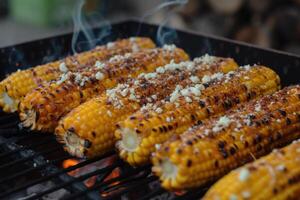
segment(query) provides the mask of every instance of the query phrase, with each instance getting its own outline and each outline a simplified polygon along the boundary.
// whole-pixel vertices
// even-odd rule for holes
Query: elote
[[[175,89],[176,83],[184,87],[193,81],[198,82],[204,75],[208,76],[218,72],[227,73],[237,68],[237,64],[231,59],[226,59],[206,55],[201,57],[197,58],[192,61],[187,61],[176,64],[172,62],[162,67],[157,68],[155,73],[142,74],[136,79],[131,80],[123,84],[119,84],[116,88],[107,91],[100,96],[92,99],[75,108],[62,119],[56,129],[56,133],[59,141],[65,144],[65,149],[71,154],[78,157],[91,157],[102,154],[113,149],[115,143],[114,132],[116,128],[115,124],[126,117],[131,114],[145,104],[161,100],[168,96]]]
[[[61,79],[48,85],[47,84],[38,88],[26,95],[20,104],[20,118],[24,127],[29,127],[33,130],[49,131],[53,131],[58,124],[59,119],[73,109],[82,103],[95,96],[100,94],[107,89],[111,88],[120,83],[125,82],[127,77],[137,77],[140,73],[153,71],[159,66],[167,64],[172,60],[176,63],[188,59],[188,55],[182,50],[174,46],[176,45],[166,45],[162,48],[150,49],[144,49],[138,52],[129,53],[122,56],[116,55],[106,62],[98,64],[97,66],[87,71],[73,73],[69,72],[62,75]]]
[[[13,73],[0,82],[0,107],[2,107],[5,112],[13,112],[17,110],[18,104],[21,99],[29,92],[36,88],[41,84],[48,81],[57,79],[60,75],[66,71],[75,71],[86,68],[91,65],[94,65],[96,61],[102,61],[106,60],[115,55],[128,53],[134,51],[139,51],[139,49],[150,48],[154,48],[155,44],[150,39],[146,38],[132,37],[134,38],[120,40],[115,42],[111,42],[106,45],[96,47],[95,49],[72,56],[67,57],[64,59],[24,70],[19,70]]]
[[[169,190],[186,189],[202,186],[216,180],[226,174],[231,170],[268,153],[273,149],[283,146],[300,137],[299,133],[300,129],[300,85],[285,88],[271,95],[265,96],[258,100],[249,102],[225,113],[223,116],[213,117],[207,120],[203,121],[201,125],[192,128],[183,134],[164,143],[154,154],[152,159],[153,163],[153,172],[160,177],[163,187]]]
[[[173,93],[170,96],[168,102],[162,101],[152,104],[148,104],[142,107],[141,110],[118,123],[118,128],[115,133],[117,140],[117,147],[120,157],[132,165],[141,165],[149,162],[150,154],[155,150],[155,146],[165,141],[174,134],[181,134],[193,124],[201,124],[203,119],[223,112],[231,108],[240,103],[272,93],[278,90],[280,86],[278,75],[269,68],[261,66],[245,66],[236,71],[225,74],[217,73],[210,76],[204,76],[201,83],[192,84],[186,87],[177,86]]]
[[[276,149],[270,154],[242,167],[231,172],[211,187],[211,188],[204,197],[203,200],[213,200],[217,199],[224,200],[238,199],[255,200],[274,200],[299,199],[300,195],[300,141],[298,140],[284,148],[280,149]]]

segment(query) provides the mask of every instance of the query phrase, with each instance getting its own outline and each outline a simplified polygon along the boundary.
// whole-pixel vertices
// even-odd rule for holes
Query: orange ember
[[[69,172],[68,171],[68,175],[75,177],[79,177],[85,174],[95,170],[94,168],[100,169],[98,168],[104,167],[111,164],[113,161],[113,159],[108,159],[110,160],[105,161],[105,163],[97,163],[93,165],[87,165],[80,168],[75,169]],[[73,166],[77,165],[79,162],[80,164],[80,160],[74,159],[68,159],[64,161],[63,160],[62,167],[66,169]],[[109,180],[118,177],[120,174],[120,170],[117,168],[116,168],[106,177],[104,181],[108,181]],[[96,176],[92,176],[84,181],[84,184],[88,187],[92,187],[96,182],[97,177]],[[110,186],[116,185],[120,182],[115,182],[109,185],[112,185]]]
[[[174,192],[177,196],[181,196],[185,194],[187,192],[185,191],[176,191]]]
[[[120,169],[118,168],[114,169],[104,180],[104,181],[108,181],[114,178],[116,178],[120,176]],[[107,197],[109,194],[109,192],[104,192],[100,195],[103,197]],[[110,184],[109,185],[109,186],[113,186],[116,185],[120,183],[121,182],[117,181],[115,182],[114,182]]]
[[[68,168],[76,165],[81,161],[74,159],[68,159],[64,161],[62,165],[63,167],[64,168]],[[84,183],[87,187],[91,187],[95,184],[96,180],[96,176],[92,176],[94,177],[91,177],[85,180]],[[68,171],[68,175],[75,177],[77,177],[81,175],[83,174],[81,173],[83,173],[81,168],[80,168],[73,170],[69,172]]]
[[[64,160],[62,165],[64,169],[65,168],[68,168],[78,164],[79,162],[78,160],[74,159],[66,159],[68,160]],[[75,169],[75,170],[68,172],[68,175],[72,176],[76,176],[78,169]]]

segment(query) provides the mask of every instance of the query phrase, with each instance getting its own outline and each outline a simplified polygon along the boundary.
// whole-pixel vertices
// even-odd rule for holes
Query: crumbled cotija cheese
[[[100,72],[98,72],[95,74],[95,78],[98,80],[102,80],[104,78],[104,74]]]
[[[251,66],[249,65],[246,65],[242,66],[245,70],[250,70]]]
[[[109,117],[112,117],[112,115],[111,111],[107,110],[107,113]]]
[[[285,166],[282,164],[277,166],[276,165],[276,170],[280,171],[284,171],[285,170]]]
[[[198,77],[196,76],[191,76],[190,79],[193,83],[198,83],[200,81]]]
[[[139,47],[135,42],[132,46],[132,50],[133,52],[137,52],[141,49]]]
[[[228,127],[230,125],[231,121],[227,116],[224,116],[220,117],[218,121],[215,126],[214,126],[212,130],[213,132],[217,132],[223,129],[224,128]]]
[[[59,79],[56,83],[59,85],[64,82],[69,78],[70,74],[71,73],[64,73],[63,75],[62,73],[60,80]]]
[[[169,45],[165,45],[164,44],[163,49],[170,51],[174,51],[176,48],[177,47],[173,44]]]
[[[59,69],[60,71],[64,73],[68,72],[68,69],[65,63],[66,62],[62,62],[61,64],[60,62]]]
[[[121,60],[122,58],[123,60],[123,56],[119,55],[116,55],[109,59],[109,62],[117,62]]]
[[[245,181],[249,178],[250,174],[250,171],[246,168],[242,168],[240,171],[239,176],[239,180],[243,182],[244,181]]]
[[[261,111],[261,105],[260,104],[256,104],[255,107],[255,111],[257,112]]]
[[[115,43],[113,42],[108,42],[107,44],[107,48],[110,49],[112,49],[115,45]]]
[[[207,75],[204,75],[202,78],[202,83],[205,83],[203,84],[210,82],[211,81],[211,77]]]
[[[105,64],[99,61],[96,61],[95,66],[97,69],[103,69],[105,66]]]

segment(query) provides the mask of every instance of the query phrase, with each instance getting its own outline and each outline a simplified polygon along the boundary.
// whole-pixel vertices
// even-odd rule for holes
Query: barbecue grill
[[[57,143],[54,135],[38,133],[24,129],[18,125],[19,121],[17,114],[8,114],[0,112],[0,199],[56,199],[60,198],[67,199],[193,199],[201,198],[208,187],[199,188],[194,191],[170,193],[161,188],[158,179],[151,174],[151,166],[133,168],[120,160],[113,151],[105,155],[85,160],[79,160],[65,153],[61,144]],[[218,56],[234,58],[240,65],[249,64],[261,64],[271,67],[280,75],[283,86],[299,83],[300,65],[300,57],[295,55],[272,50],[259,48],[254,46],[226,39],[209,36],[191,32],[176,30],[175,44],[183,49],[193,57],[207,53]],[[20,68],[25,68],[58,59],[71,54],[72,33],[0,49],[0,62],[1,68],[0,77],[4,78],[6,74],[13,72]],[[110,35],[102,39],[101,43],[132,36],[146,36],[155,40],[158,26],[130,20],[112,25]],[[87,50],[88,46],[84,41],[84,37],[80,34],[78,50]],[[96,34],[101,31],[103,27],[92,29]]]

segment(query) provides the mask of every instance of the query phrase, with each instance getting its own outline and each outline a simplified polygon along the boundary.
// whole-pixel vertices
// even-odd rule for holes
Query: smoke
[[[166,17],[168,18],[164,20],[163,23],[160,24],[157,31],[156,36],[157,43],[162,46],[162,45],[167,44],[171,44],[175,42],[178,38],[177,32],[173,29],[168,27],[166,27],[167,22],[169,21],[169,17]]]
[[[75,8],[73,13],[73,17],[74,31],[72,39],[72,49],[73,53],[77,53],[77,50],[88,49],[92,49],[106,37],[110,34],[111,30],[111,26],[109,22],[102,17],[100,13],[93,13],[89,16],[85,16],[83,10],[83,8],[85,4],[85,0],[76,0]],[[102,28],[97,31],[93,32],[92,28],[94,24],[101,27]],[[83,37],[85,39],[80,39]]]
[[[73,53],[77,53],[76,48],[76,44],[79,37],[80,32],[82,32],[87,41],[89,48],[93,48],[95,45],[95,43],[93,41],[95,37],[93,32],[89,29],[90,27],[88,23],[86,21],[85,17],[82,16],[82,10],[85,3],[85,1],[83,0],[76,0],[75,8],[74,11],[73,15],[74,31],[72,41],[72,49]]]
[[[183,6],[188,3],[188,0],[165,0],[164,2],[154,8],[150,10],[141,18],[140,23],[141,23],[147,18],[153,15],[161,10],[172,7],[174,8],[168,11],[166,16],[167,16],[160,24],[157,31],[156,35],[156,39],[159,45],[167,44],[172,43],[178,39],[178,36],[175,30],[171,28],[165,27],[170,19],[174,13],[175,9],[179,8]],[[139,26],[138,33],[140,29],[140,27]]]

